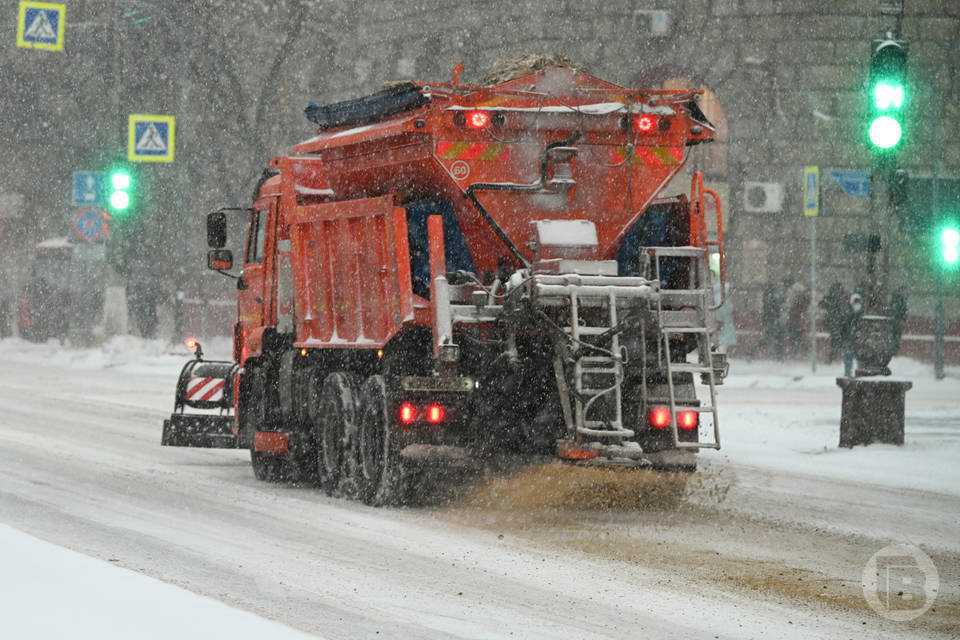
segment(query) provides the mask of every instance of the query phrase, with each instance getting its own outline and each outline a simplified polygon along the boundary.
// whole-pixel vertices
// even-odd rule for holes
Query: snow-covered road
[[[244,452],[160,448],[160,422],[171,409],[174,384],[184,357],[164,355],[158,344],[116,339],[103,349],[73,351],[9,340],[0,342],[0,522],[24,533],[325,638],[733,638],[958,637],[960,630],[960,384],[957,370],[942,382],[914,362],[899,363],[916,386],[907,396],[907,445],[837,450],[840,392],[826,370],[810,376],[809,366],[734,362],[731,379],[720,395],[724,450],[708,455],[704,472],[687,481],[672,475],[641,472],[629,479],[550,465],[491,480],[453,506],[412,509],[375,509],[325,496],[317,489],[257,483]],[[867,608],[860,583],[863,567],[874,553],[892,542],[919,545],[939,570],[940,592],[933,609],[911,623],[890,622]],[[45,607],[27,608],[6,597],[24,583],[21,571],[0,572],[0,620],[40,615]],[[19,542],[0,546],[0,567],[26,566],[3,556],[44,546]],[[111,637],[93,623],[72,630],[72,637]],[[155,600],[157,616],[183,604],[171,597]],[[62,613],[74,605],[52,594],[46,610]],[[606,499],[583,495],[585,488],[604,487]],[[124,628],[125,639],[153,636]]]

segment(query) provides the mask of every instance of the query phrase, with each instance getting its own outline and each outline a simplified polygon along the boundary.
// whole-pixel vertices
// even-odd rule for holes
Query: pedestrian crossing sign
[[[174,158],[175,122],[175,116],[136,114],[131,114],[129,118],[128,135],[128,160],[139,162],[173,162]]]
[[[19,14],[17,34],[17,46],[27,48],[58,51],[62,51],[64,43],[65,13],[65,5],[43,2],[21,1],[19,7]]]

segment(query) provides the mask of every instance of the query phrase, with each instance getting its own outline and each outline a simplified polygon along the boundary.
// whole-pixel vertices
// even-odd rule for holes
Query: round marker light
[[[185,341],[185,345],[186,345],[188,349],[193,350],[197,347],[197,342],[195,338],[190,338]]]
[[[400,406],[399,415],[400,421],[405,425],[411,424],[416,416],[416,412],[414,407],[409,403],[405,403]]]
[[[657,123],[657,117],[649,114],[644,114],[635,117],[634,121],[634,125],[637,130],[643,132],[648,132],[653,130]]]
[[[487,126],[490,122],[490,115],[485,111],[481,111],[477,110],[468,112],[466,118],[466,122],[468,126],[474,129],[481,129]]]

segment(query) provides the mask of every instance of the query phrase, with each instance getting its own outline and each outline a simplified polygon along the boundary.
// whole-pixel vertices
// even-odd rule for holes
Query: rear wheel
[[[355,433],[359,407],[358,402],[358,383],[353,375],[343,372],[336,372],[327,376],[319,386],[319,380],[312,381],[309,409],[314,441],[316,445],[316,464],[317,474],[320,485],[327,494],[333,494],[337,489],[341,480],[341,471],[344,465],[345,443],[351,434]]]
[[[267,392],[265,375],[261,367],[250,366],[241,378],[239,405],[240,403],[239,423],[241,438],[250,445],[251,461],[255,477],[260,481],[276,482],[292,480],[296,477],[296,467],[290,454],[285,455],[254,450],[255,432],[270,430],[266,404]]]
[[[255,477],[259,480],[270,482],[280,482],[289,479],[290,474],[289,465],[285,459],[281,456],[276,454],[256,451],[251,447],[251,460]]]
[[[374,375],[367,379],[361,391],[361,406],[360,429],[358,438],[360,465],[360,497],[366,504],[383,505],[401,504],[404,500],[403,489],[404,481],[398,441],[393,419],[391,418],[384,376]]]

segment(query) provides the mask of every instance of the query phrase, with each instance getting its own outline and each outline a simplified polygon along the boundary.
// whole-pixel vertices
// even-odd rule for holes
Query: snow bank
[[[76,348],[61,345],[55,338],[39,344],[15,338],[0,340],[0,361],[6,362],[41,361],[51,365],[80,370],[118,369],[126,373],[145,375],[173,375],[175,380],[183,364],[193,356],[184,344],[173,345],[162,339],[149,340],[133,336],[114,336],[98,347]],[[231,341],[227,338],[217,338],[210,341],[202,341],[205,359],[232,359]]]
[[[316,637],[145,576],[37,539],[0,523],[0,618],[3,622],[3,637],[37,640],[60,639],[134,640],[182,638],[230,638],[234,640],[308,640]]]
[[[877,444],[846,449],[838,447],[842,392],[836,383],[837,376],[842,375],[842,363],[819,365],[813,373],[809,362],[732,361],[730,378],[718,390],[722,448],[719,454],[705,453],[703,458],[855,482],[960,495],[960,399],[960,367],[948,367],[942,380],[934,379],[933,365],[896,357],[891,364],[894,378],[912,381],[914,387],[905,394],[905,442],[903,446]]]

